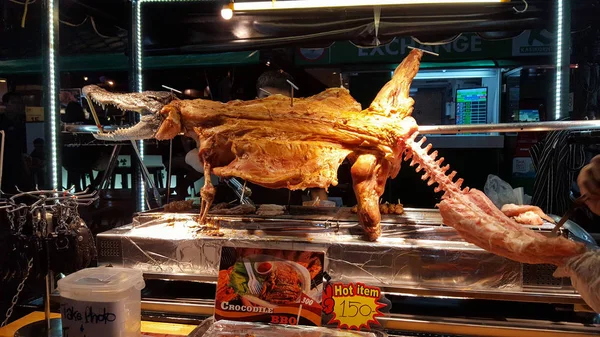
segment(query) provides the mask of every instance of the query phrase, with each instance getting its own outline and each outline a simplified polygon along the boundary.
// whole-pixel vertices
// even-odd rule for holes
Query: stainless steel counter
[[[553,279],[553,267],[524,265],[489,253],[462,240],[451,227],[439,226],[441,218],[437,210],[407,209],[403,216],[383,215],[383,234],[379,241],[374,243],[363,241],[355,216],[346,207],[308,214],[265,218],[254,216],[212,217],[213,221],[221,223],[223,237],[213,237],[202,233],[196,221],[197,214],[146,213],[136,216],[133,224],[98,234],[99,263],[130,267],[143,270],[147,277],[216,282],[220,256],[220,248],[225,245],[271,249],[326,250],[325,270],[334,281],[353,282],[359,281],[370,285],[382,287],[388,293],[457,297],[554,303],[583,304],[581,299],[570,286],[568,279]],[[548,224],[540,229],[547,232],[553,227]]]

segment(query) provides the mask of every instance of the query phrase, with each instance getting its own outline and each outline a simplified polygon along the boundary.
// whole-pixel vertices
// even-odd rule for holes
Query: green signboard
[[[259,64],[260,55],[259,51],[244,51],[240,52],[233,52],[213,54],[166,55],[164,56],[145,56],[143,60],[143,65],[144,69],[159,69],[192,67],[215,66],[240,65]],[[127,55],[122,54],[91,54],[93,55],[61,56],[59,59],[61,71],[127,71],[129,67]],[[0,60],[0,76],[4,75],[28,73],[39,73],[42,69],[42,62],[41,58],[28,58],[30,59]]]
[[[388,44],[372,48],[360,48],[349,42],[337,42],[327,48],[301,48],[297,50],[296,64],[301,65],[355,64],[360,63],[399,63],[410,51],[409,47],[420,48],[440,55],[436,56],[427,54],[423,57],[425,62],[438,62],[468,60],[497,59],[505,59],[514,57],[533,56],[545,56],[552,55],[555,49],[553,42],[554,38],[552,34],[546,30],[538,30],[536,31],[526,31],[515,38],[502,40],[484,40],[476,34],[463,34],[451,42],[445,44],[432,46],[420,44],[410,37],[396,38]]]

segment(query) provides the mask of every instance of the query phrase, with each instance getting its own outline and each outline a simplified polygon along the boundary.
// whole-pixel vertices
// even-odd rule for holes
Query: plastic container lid
[[[137,290],[143,289],[145,285],[142,274],[140,270],[125,268],[100,267],[84,269],[69,275],[58,281],[58,288],[59,292],[66,291],[82,291],[94,293],[116,293],[134,288]]]

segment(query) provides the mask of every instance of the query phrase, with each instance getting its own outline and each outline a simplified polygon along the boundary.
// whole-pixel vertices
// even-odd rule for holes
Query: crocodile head
[[[111,141],[135,140],[148,139],[153,138],[163,122],[163,118],[160,113],[162,107],[167,104],[175,98],[170,92],[148,91],[137,93],[112,93],[95,85],[89,85],[82,89],[83,94],[94,102],[102,106],[111,105],[116,107],[123,111],[130,111],[139,113],[141,117],[139,122],[131,127],[127,128],[119,129],[113,132],[99,133],[94,135],[96,139]]]

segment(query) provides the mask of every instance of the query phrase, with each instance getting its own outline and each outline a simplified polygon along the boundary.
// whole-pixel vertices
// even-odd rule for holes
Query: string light
[[[49,116],[50,140],[51,164],[50,162],[51,188],[59,190],[59,181],[58,177],[59,173],[58,156],[57,150],[58,146],[57,133],[58,129],[57,120],[56,102],[55,101],[57,97],[56,68],[56,60],[55,29],[54,25],[55,19],[55,0],[48,0],[47,10],[48,10],[48,62],[48,71],[49,81],[48,94]]]
[[[555,104],[555,120],[559,120],[561,118],[562,110],[562,85],[563,77],[562,79],[563,47],[563,34],[564,26],[563,28],[564,12],[564,0],[557,0],[557,33],[556,66],[556,81]]]
[[[141,7],[143,0],[136,1],[132,1],[135,19],[135,23],[134,46],[136,50],[135,54],[136,80],[136,86],[135,91],[139,92],[143,92],[143,82],[142,71],[143,67],[142,58],[143,53],[142,46],[142,28]],[[145,182],[142,175],[140,174],[138,187],[139,203],[138,208],[141,212],[146,210],[146,199]],[[141,161],[140,165],[144,165],[143,161],[144,157],[144,140],[139,140],[137,145],[138,147]]]

